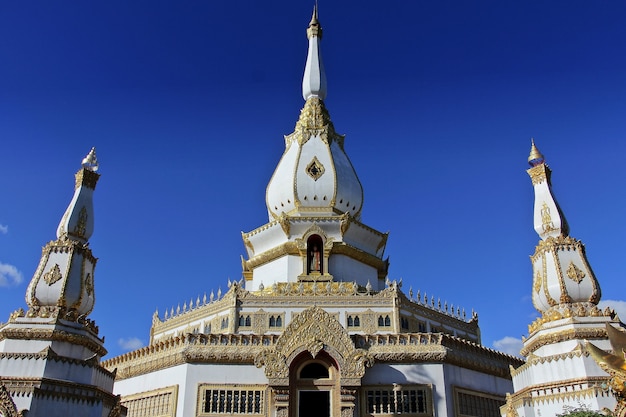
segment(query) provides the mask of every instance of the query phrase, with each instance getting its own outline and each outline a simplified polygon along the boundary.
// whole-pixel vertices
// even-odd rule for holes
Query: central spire
[[[346,214],[356,218],[360,216],[363,200],[363,190],[355,171],[344,149],[344,136],[337,134],[323,100],[326,95],[326,79],[319,50],[319,44],[322,33],[315,7],[307,29],[308,41],[308,52],[302,86],[305,103],[293,133],[285,137],[285,151],[267,187],[266,200],[270,220],[279,218],[284,214],[290,216],[333,216]]]
[[[327,84],[320,49],[320,43],[322,36],[322,29],[318,20],[317,5],[315,5],[310,23],[307,29],[307,36],[309,40],[308,52],[302,84],[302,92],[304,100],[314,97],[317,97],[323,100],[326,98],[327,90]]]
[[[385,287],[388,263],[382,259],[386,243],[387,236],[361,223],[360,218],[363,202],[363,189],[355,170],[344,148],[344,136],[336,132],[323,100],[326,95],[326,82],[319,50],[322,32],[315,7],[308,28],[308,53],[303,82],[303,96],[306,100],[293,132],[285,137],[285,149],[266,188],[266,201],[269,223],[251,232],[242,234],[248,258],[242,260],[243,274],[246,280],[246,290],[261,291],[269,285],[302,281],[331,281],[335,279],[360,285],[381,289]]]

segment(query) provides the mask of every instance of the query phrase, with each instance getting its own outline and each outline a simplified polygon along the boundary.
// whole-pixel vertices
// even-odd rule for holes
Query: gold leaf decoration
[[[552,231],[557,230],[556,229],[553,222],[551,218],[551,214],[550,209],[546,203],[544,202],[541,209],[542,226],[543,230],[544,233],[548,233]]]
[[[55,264],[53,268],[49,271],[43,275],[43,279],[48,285],[52,285],[57,282],[62,278],[62,275],[58,264]]]
[[[89,273],[87,273],[85,280],[85,289],[88,295],[91,296],[92,296],[94,291],[94,287],[93,276]]]
[[[533,287],[534,291],[538,294],[540,292],[542,283],[542,277],[540,272],[538,270],[535,276],[535,278]]]
[[[85,236],[87,221],[88,213],[87,215],[87,210],[85,206],[83,206],[80,211],[79,214],[79,218],[77,223],[75,227],[74,226],[73,234],[79,237],[83,237]]]
[[[574,281],[579,284],[585,278],[586,274],[581,270],[572,262],[571,261],[566,272],[568,277]]]

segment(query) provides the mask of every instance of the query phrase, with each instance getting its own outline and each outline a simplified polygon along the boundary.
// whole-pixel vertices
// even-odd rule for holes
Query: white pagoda
[[[149,346],[105,361],[104,365],[112,372],[116,371],[115,393],[120,394],[129,416],[214,417],[246,414],[268,417],[375,417],[402,414],[408,417],[429,416],[499,416],[499,407],[505,403],[505,394],[513,389],[508,366],[521,366],[522,360],[482,346],[477,315],[419,293],[404,294],[400,283],[387,277],[388,263],[384,258],[387,235],[362,223],[363,188],[344,148],[344,137],[336,133],[325,105],[326,80],[320,52],[322,30],[315,10],[307,30],[309,46],[302,86],[305,103],[293,133],[285,137],[285,150],[267,186],[266,199],[269,222],[242,236],[247,255],[242,261],[242,280],[228,283],[228,291],[190,300],[181,307],[153,316]]]
[[[20,308],[12,313],[7,323],[0,325],[0,417],[59,417],[75,416],[88,417],[119,417],[125,415],[125,410],[120,404],[120,398],[112,394],[115,374],[102,367],[99,361],[107,352],[103,345],[104,339],[98,336],[98,327],[88,317],[95,304],[94,272],[97,259],[93,255],[88,243],[94,228],[93,194],[99,177],[95,148],[82,162],[82,167],[76,174],[74,195],[58,226],[57,239],[44,245],[40,262],[26,290],[27,312]]]
[[[606,324],[619,328],[625,327],[610,308],[601,311],[598,306],[601,296],[600,286],[586,258],[584,245],[580,240],[570,237],[568,224],[551,190],[551,171],[533,141],[528,160],[531,168],[527,171],[531,178],[535,193],[534,212],[534,229],[541,238],[531,258],[533,269],[532,299],[534,306],[542,315],[529,326],[529,336],[524,339],[521,354],[526,357],[526,363],[518,368],[511,368],[514,389],[501,413],[507,417],[523,416],[528,417],[553,416],[563,413],[566,406],[576,408],[582,406],[592,410],[613,410],[616,404],[615,398],[608,388],[609,376],[596,363],[587,350],[585,341],[590,341],[601,349],[611,350],[606,328]]]

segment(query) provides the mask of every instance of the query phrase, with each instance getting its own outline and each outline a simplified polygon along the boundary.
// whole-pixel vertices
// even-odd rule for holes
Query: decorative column
[[[358,390],[353,387],[341,387],[341,417],[355,417],[356,403]]]
[[[274,408],[273,412],[272,417],[289,417],[289,402],[290,396],[289,391],[289,387],[273,387],[272,390],[274,396],[274,400],[273,404]]]

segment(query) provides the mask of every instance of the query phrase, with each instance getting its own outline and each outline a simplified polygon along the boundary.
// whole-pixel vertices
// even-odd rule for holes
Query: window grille
[[[413,386],[411,387],[404,387],[400,389],[392,387],[368,388],[365,389],[365,416],[375,416],[395,414],[402,414],[420,416],[432,416],[431,395],[430,387],[426,386],[418,387]]]
[[[212,387],[203,389],[201,416],[218,415],[229,414],[227,415],[240,414],[263,415],[265,411],[265,390],[259,389],[250,389],[242,387],[241,388],[231,389],[224,387]]]
[[[456,400],[458,413],[457,417],[500,417],[500,407],[506,403],[506,401],[504,397],[473,391],[456,388]]]

